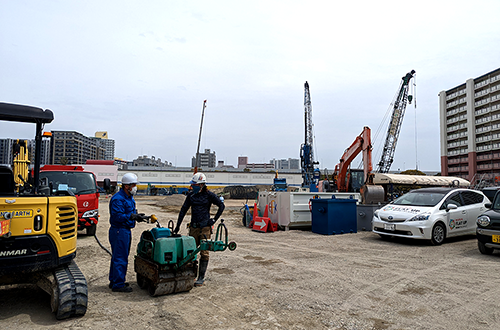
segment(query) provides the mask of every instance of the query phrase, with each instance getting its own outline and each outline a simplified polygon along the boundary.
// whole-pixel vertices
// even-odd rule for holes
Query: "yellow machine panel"
[[[67,255],[76,251],[77,239],[77,230],[78,212],[76,198],[72,196],[58,196],[56,197],[48,197],[49,201],[48,206],[48,215],[50,218],[56,220],[48,221],[48,233],[56,243],[58,251],[60,257]]]
[[[0,220],[2,220],[2,234],[6,234],[3,231],[10,232],[10,235],[15,237],[24,236],[46,234],[50,235],[54,241],[57,247],[59,257],[65,256],[76,251],[77,237],[77,226],[78,216],[76,198],[73,196],[62,196],[46,197],[19,196],[10,198],[0,198]]]
[[[20,236],[37,235],[46,233],[47,197],[14,197],[10,198],[0,198],[0,219],[10,218],[10,232],[12,236]],[[39,226],[35,226],[35,222],[34,220],[35,216],[41,217],[41,222]]]

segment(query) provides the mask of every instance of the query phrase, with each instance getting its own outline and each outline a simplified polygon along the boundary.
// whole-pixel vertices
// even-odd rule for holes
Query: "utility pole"
[[[198,172],[198,168],[200,164],[199,155],[199,151],[201,139],[202,129],[204,116],[204,112],[206,107],[206,104],[207,100],[204,100],[203,103],[202,113],[200,126],[198,143],[197,148],[196,157],[196,161],[194,170],[194,174],[196,174]]]

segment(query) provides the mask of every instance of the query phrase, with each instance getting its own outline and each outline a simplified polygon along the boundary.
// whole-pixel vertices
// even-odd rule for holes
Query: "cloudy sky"
[[[416,108],[408,105],[392,169],[440,170],[439,123],[438,93],[456,86],[500,67],[500,1],[362,1],[144,1],[0,0],[0,102],[17,103],[52,109],[56,118],[44,130],[74,130],[92,137],[96,131],[107,131],[116,142],[116,156],[129,160],[141,155],[155,156],[179,166],[188,166],[196,151],[203,101],[207,100],[201,148],[216,151],[217,159],[236,166],[238,156],[248,156],[250,162],[266,162],[273,158],[299,158],[300,146],[304,141],[304,82],[309,81],[312,102],[314,130],[314,152],[320,168],[333,168],[344,151],[366,125],[371,128],[374,141],[374,163],[378,162],[386,133],[383,121],[404,75],[412,69],[416,71]],[[0,137],[32,138],[35,132],[32,125],[0,122]]]

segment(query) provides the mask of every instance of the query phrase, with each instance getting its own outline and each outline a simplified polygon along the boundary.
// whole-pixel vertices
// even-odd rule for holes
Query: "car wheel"
[[[441,223],[436,223],[433,228],[432,230],[431,237],[431,241],[433,245],[440,245],[444,242],[446,234],[446,231],[444,225]]]
[[[478,248],[481,253],[481,254],[490,255],[492,254],[494,249],[486,247],[484,243],[478,240]]]

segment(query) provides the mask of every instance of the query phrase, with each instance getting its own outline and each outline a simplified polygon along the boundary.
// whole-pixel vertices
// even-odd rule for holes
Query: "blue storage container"
[[[351,197],[350,199],[336,199],[334,195],[331,199],[312,199],[312,232],[327,235],[349,233],[357,233],[357,223],[356,204],[357,200]]]

